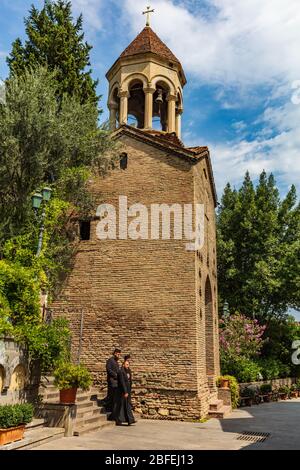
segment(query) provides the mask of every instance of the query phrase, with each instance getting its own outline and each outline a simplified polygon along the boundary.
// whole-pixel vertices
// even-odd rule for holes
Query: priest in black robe
[[[131,396],[132,380],[131,373],[128,359],[123,364],[118,373],[118,388],[117,392],[115,405],[113,413],[116,425],[120,425],[127,422],[128,425],[134,424],[136,422],[132,412],[131,401]]]
[[[113,353],[112,357],[108,359],[106,364],[107,378],[107,385],[108,389],[107,396],[102,402],[102,404],[105,408],[107,412],[111,412],[112,413],[108,419],[113,420],[113,411],[115,404],[118,387],[119,357],[120,359],[121,350],[118,348],[116,348]]]

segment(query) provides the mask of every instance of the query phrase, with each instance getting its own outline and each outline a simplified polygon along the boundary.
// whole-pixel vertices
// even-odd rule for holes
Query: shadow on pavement
[[[265,450],[282,450],[300,450],[300,399],[283,401],[272,403],[267,403],[241,408],[234,412],[228,419],[220,420],[221,429],[225,432],[242,434],[246,432],[251,433],[268,433],[271,435],[263,442],[253,442],[250,435],[241,441],[241,443],[250,442],[242,450],[258,449]],[[253,435],[252,439],[256,439]]]

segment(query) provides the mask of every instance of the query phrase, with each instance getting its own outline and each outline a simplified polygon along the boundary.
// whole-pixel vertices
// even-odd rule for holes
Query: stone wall
[[[280,379],[267,380],[254,382],[246,383],[239,383],[240,389],[241,390],[245,389],[243,388],[252,387],[259,388],[261,385],[266,384],[271,384],[273,388],[278,388],[282,386],[286,385],[290,388],[293,383],[295,383],[297,379],[293,378],[278,378]]]
[[[29,368],[26,352],[10,338],[3,339],[0,339],[0,405],[17,403],[34,400],[37,396],[39,383],[39,375],[37,367]]]
[[[58,300],[50,307],[55,315],[66,316],[70,320],[73,333],[72,349],[73,357],[76,361],[81,350],[81,361],[92,371],[96,383],[105,387],[105,362],[116,345],[120,346],[124,354],[131,353],[134,376],[134,399],[144,416],[195,418],[207,415],[209,399],[216,392],[214,376],[219,374],[217,329],[215,228],[213,199],[208,181],[198,178],[191,163],[184,159],[124,136],[121,149],[128,154],[128,167],[125,171],[118,169],[105,179],[94,177],[91,183],[91,189],[97,204],[108,203],[118,207],[119,195],[128,196],[128,206],[134,203],[142,203],[149,208],[151,204],[192,204],[195,200],[195,187],[197,187],[197,201],[210,203],[208,241],[200,253],[186,251],[186,240],[157,240],[98,240],[96,236],[97,219],[91,222],[91,240],[81,242],[72,271]],[[205,288],[208,278],[211,286],[211,317],[209,321],[205,321]],[[207,353],[211,356],[216,370],[211,372],[211,383],[207,376]],[[83,319],[83,333],[81,345],[79,340],[81,319]],[[210,335],[205,325],[209,325]],[[210,195],[206,201],[206,194]]]

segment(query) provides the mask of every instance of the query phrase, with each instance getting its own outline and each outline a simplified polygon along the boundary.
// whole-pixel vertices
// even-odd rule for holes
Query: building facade
[[[151,29],[148,25],[121,55],[108,72],[110,123],[114,137],[120,144],[120,166],[104,178],[95,175],[90,182],[90,189],[96,202],[93,220],[83,222],[79,247],[72,270],[59,297],[51,307],[54,314],[67,317],[70,321],[73,335],[72,350],[74,360],[80,359],[92,372],[96,383],[105,389],[105,362],[115,346],[120,346],[124,354],[131,353],[134,376],[133,400],[137,409],[144,417],[182,419],[196,419],[207,415],[210,401],[217,396],[215,381],[219,373],[217,294],[216,240],[215,217],[216,195],[208,147],[186,148],[181,141],[181,116],[183,112],[183,89],[186,79],[180,62]],[[202,243],[192,249],[187,247],[188,240],[184,237],[185,207],[192,207],[192,225],[195,230],[196,205],[204,208],[202,215]],[[103,237],[103,228],[106,224],[108,238]],[[154,225],[153,209],[157,217]]]

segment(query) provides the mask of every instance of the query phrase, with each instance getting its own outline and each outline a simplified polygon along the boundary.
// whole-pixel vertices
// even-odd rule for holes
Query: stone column
[[[154,94],[156,90],[155,88],[147,87],[148,88],[144,88],[145,98],[145,104],[144,125],[144,129],[152,129],[153,109],[153,94]]]
[[[116,128],[117,115],[118,105],[117,103],[111,103],[107,106],[109,107],[110,115],[109,120],[110,130],[115,130]]]
[[[129,92],[127,91],[120,91],[118,97],[119,95],[120,101],[120,115],[119,122],[120,120],[120,125],[127,124],[128,116],[128,104]]]
[[[171,133],[176,131],[175,112],[176,114],[176,103],[177,97],[174,95],[169,94],[168,99],[167,97],[168,105],[168,133]]]
[[[181,116],[184,110],[179,108],[176,113],[176,133],[178,138],[181,139]]]

